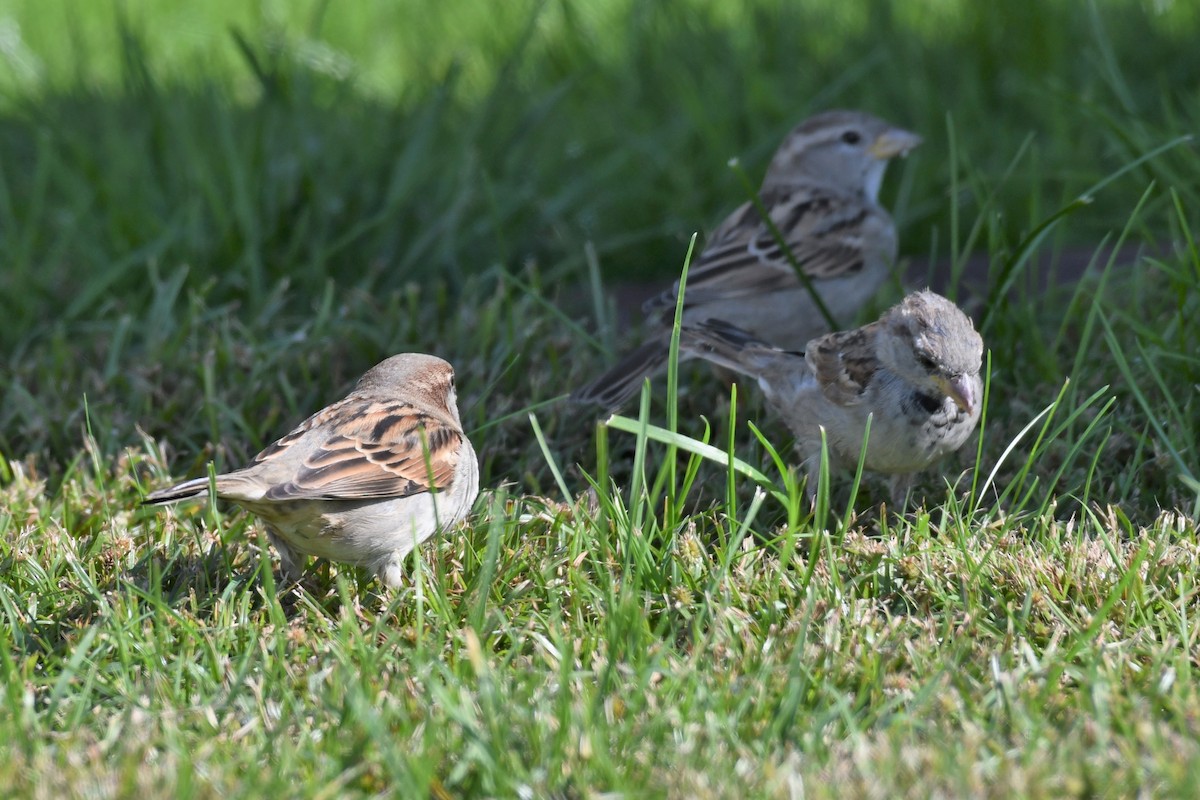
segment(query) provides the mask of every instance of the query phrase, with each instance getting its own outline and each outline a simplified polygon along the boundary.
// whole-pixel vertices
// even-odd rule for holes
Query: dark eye
[[[841,138],[843,142],[852,145],[856,145],[861,141],[861,137],[860,133],[854,130],[848,130],[842,134]]]
[[[937,365],[933,358],[926,354],[918,353],[916,355],[916,359],[919,365],[926,370],[933,371],[937,368]]]

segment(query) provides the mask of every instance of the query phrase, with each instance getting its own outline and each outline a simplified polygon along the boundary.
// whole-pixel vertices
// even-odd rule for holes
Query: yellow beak
[[[901,129],[893,128],[878,136],[869,149],[870,154],[879,160],[886,160],[898,156],[905,156],[910,151],[922,143],[922,137],[914,133]]]

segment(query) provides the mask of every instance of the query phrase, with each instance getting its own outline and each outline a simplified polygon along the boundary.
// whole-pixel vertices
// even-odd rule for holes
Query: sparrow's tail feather
[[[598,406],[605,409],[615,409],[639,393],[646,378],[654,376],[667,366],[669,355],[669,344],[665,339],[655,338],[645,343],[623,357],[603,375],[572,393],[571,400],[576,403]]]
[[[150,493],[143,501],[143,505],[158,504],[168,504],[200,496],[207,492],[209,485],[208,477],[197,478],[163,489]]]
[[[781,350],[761,340],[744,330],[721,320],[710,319],[700,323],[683,327],[680,336],[680,349],[719,366],[757,378],[763,369],[781,358],[795,358],[799,355]]]

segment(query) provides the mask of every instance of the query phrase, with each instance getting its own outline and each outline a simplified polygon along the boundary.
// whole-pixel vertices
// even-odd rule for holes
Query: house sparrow
[[[789,133],[769,163],[758,197],[800,266],[832,315],[841,321],[852,318],[885,280],[897,254],[897,241],[893,220],[876,201],[888,161],[919,145],[922,138],[861,111],[828,111],[806,120]],[[754,204],[747,202],[730,215],[712,235],[688,273],[683,309],[684,325],[718,318],[784,348],[796,349],[830,328]],[[649,340],[627,355],[601,377],[573,393],[573,400],[614,409],[639,391],[645,379],[666,366],[679,285],[674,286],[642,307],[652,328]]]
[[[279,553],[285,578],[294,582],[301,575],[303,558],[310,555],[368,567],[390,588],[402,585],[402,560],[417,545],[437,531],[454,525],[468,513],[478,493],[478,460],[462,429],[456,402],[453,368],[445,360],[425,354],[400,354],[387,359],[365,373],[349,396],[319,411],[256,456],[247,468],[215,476],[216,497],[232,500],[264,520],[269,539]],[[203,476],[150,494],[144,502],[151,504],[173,503],[206,493],[210,480]]]
[[[952,302],[929,290],[912,293],[874,322],[852,331],[830,333],[809,342],[804,353],[787,352],[759,341],[741,329],[716,320],[682,328],[680,350],[755,378],[796,437],[808,479],[808,495],[815,496],[823,427],[831,462],[855,465],[859,458],[868,415],[873,414],[864,468],[891,475],[891,499],[901,508],[915,474],[960,447],[975,428],[981,415],[983,342],[969,318]]]

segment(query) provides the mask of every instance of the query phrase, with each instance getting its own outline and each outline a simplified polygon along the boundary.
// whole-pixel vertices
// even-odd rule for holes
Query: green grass
[[[1195,796],[1200,785],[1197,693],[1200,442],[1200,159],[1195,148],[1200,18],[1188,3],[782,3],[391,3],[129,3],[120,5],[0,1],[0,705],[0,780],[15,796],[850,797]],[[926,504],[905,518],[879,513],[882,485],[835,472],[811,514],[797,486],[787,434],[749,385],[736,394],[689,365],[606,427],[559,401],[636,337],[615,316],[608,290],[621,282],[677,278],[694,231],[709,228],[745,196],[730,156],[755,180],[783,131],[812,110],[835,105],[868,108],[928,137],[886,180],[906,262],[932,263],[976,318],[990,352],[988,403],[980,437],[923,482]],[[388,594],[361,571],[314,564],[302,590],[278,597],[261,527],[234,508],[141,509],[145,489],[239,464],[391,352],[434,351],[456,365],[464,423],[480,454],[485,490],[468,525],[418,551],[407,588]],[[1079,258],[1092,262],[1082,281],[1054,280]],[[969,254],[988,257],[986,274],[967,270]]]

